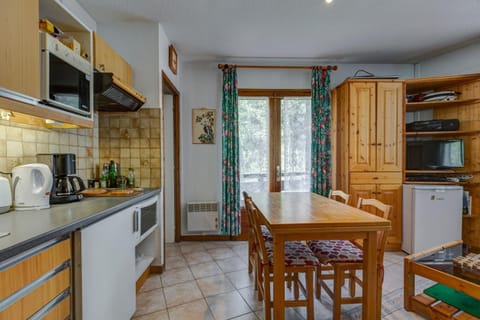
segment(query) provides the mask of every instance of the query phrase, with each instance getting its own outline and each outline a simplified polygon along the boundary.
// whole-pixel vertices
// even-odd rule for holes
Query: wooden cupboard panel
[[[71,312],[71,300],[70,296],[63,300],[53,309],[42,318],[42,320],[50,320],[67,319]]]
[[[19,300],[17,302],[0,312],[0,320],[20,319],[24,319],[28,318],[36,312],[42,307],[70,286],[70,270],[68,267],[47,281],[27,295]]]
[[[402,151],[403,147],[403,120],[404,116],[403,111],[403,87],[402,83],[396,82],[388,82],[384,83],[380,82],[377,85],[377,122],[376,147],[377,171],[402,171],[403,155]]]
[[[1,300],[27,285],[33,281],[64,262],[70,259],[71,255],[71,250],[70,239],[67,239],[35,255],[0,272],[0,283],[2,284],[0,287],[0,300]]]
[[[363,184],[396,183],[402,183],[402,172],[354,172],[350,174],[350,184]]]
[[[2,41],[0,48],[0,87],[4,87],[33,97],[40,98],[40,56],[38,32],[38,27],[39,11],[38,0],[10,0],[2,2],[0,13],[0,37]]]
[[[349,106],[349,160],[349,169],[352,171],[374,171],[376,167],[375,151],[376,131],[376,102],[375,83],[371,82],[355,82],[349,84],[349,97],[350,101]]]
[[[375,184],[351,184],[349,188],[350,199],[350,204],[354,206],[357,206],[358,200],[360,197],[366,199],[375,198],[376,186]]]
[[[400,250],[401,246],[402,236],[402,184],[401,182],[397,184],[381,184],[377,185],[376,195],[376,199],[384,203],[392,206],[392,210],[390,218],[392,229],[387,234],[387,242],[386,247],[390,250]]]
[[[132,79],[132,68],[129,63],[125,60],[102,38],[98,34],[94,32],[93,34],[94,44],[94,68],[100,71],[105,72],[111,72],[124,83],[130,86],[133,86]]]

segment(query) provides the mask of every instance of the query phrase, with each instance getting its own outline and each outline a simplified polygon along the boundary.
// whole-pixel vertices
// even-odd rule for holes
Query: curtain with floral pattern
[[[226,66],[223,70],[223,86],[222,109],[222,116],[223,120],[222,127],[222,202],[221,230],[223,234],[232,236],[239,235],[241,231],[240,208],[240,187],[239,164],[239,144],[238,121],[238,100],[237,77],[236,67],[230,66]]]
[[[330,71],[314,67],[312,71],[311,88],[312,132],[311,145],[311,191],[321,195],[327,196],[331,186],[331,152],[330,154],[331,142],[330,138],[331,130],[331,115],[330,92]]]

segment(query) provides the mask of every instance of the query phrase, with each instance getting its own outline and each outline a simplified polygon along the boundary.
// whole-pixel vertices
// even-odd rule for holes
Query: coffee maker
[[[76,158],[75,154],[67,153],[61,154],[37,154],[37,161],[47,164],[51,170],[53,175],[53,184],[50,197],[50,203],[55,204],[66,203],[76,201],[83,199],[83,195],[79,192],[85,189],[85,185],[82,179],[76,175]]]

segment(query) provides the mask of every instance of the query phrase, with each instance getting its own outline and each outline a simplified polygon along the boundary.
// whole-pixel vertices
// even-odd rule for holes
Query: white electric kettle
[[[12,177],[14,204],[15,210],[35,210],[49,208],[50,206],[49,201],[53,180],[52,173],[46,164],[33,163],[14,167],[12,170]]]

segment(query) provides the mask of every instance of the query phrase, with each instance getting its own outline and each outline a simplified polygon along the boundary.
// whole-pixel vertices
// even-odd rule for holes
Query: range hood
[[[94,100],[95,110],[100,111],[111,111],[115,112],[136,111],[146,102],[146,98],[133,88],[127,85],[121,81],[111,73],[105,72],[94,72],[94,91],[95,95]]]

